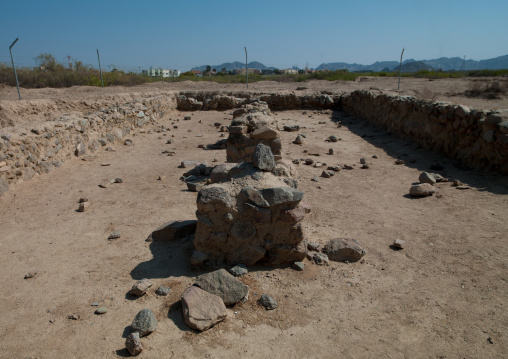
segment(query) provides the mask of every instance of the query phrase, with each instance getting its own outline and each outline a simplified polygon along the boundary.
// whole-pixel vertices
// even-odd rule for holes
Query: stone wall
[[[395,134],[412,140],[427,148],[475,168],[508,174],[508,111],[498,113],[475,109],[471,109],[466,106],[443,102],[432,102],[407,96],[393,95],[371,91],[356,91],[341,98],[340,105],[341,109],[355,116],[375,124]]]
[[[154,123],[168,111],[176,108],[176,100],[161,95],[147,98],[141,98],[119,105],[114,105],[81,117],[74,115],[64,115],[53,121],[37,124],[30,128],[22,129],[3,128],[0,134],[0,195],[9,189],[9,184],[30,180],[34,176],[51,172],[71,158],[89,155],[118,141],[125,140],[133,129],[143,126],[148,123]]]

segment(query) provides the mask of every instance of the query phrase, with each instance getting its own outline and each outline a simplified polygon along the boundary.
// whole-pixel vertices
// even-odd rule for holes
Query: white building
[[[174,70],[159,68],[151,68],[148,70],[142,70],[142,74],[149,77],[160,77],[165,78],[172,77],[176,77],[180,76],[180,71],[178,70]]]

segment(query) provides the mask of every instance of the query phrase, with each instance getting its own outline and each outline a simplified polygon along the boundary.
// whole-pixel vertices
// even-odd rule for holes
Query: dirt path
[[[253,267],[244,280],[251,288],[249,301],[230,309],[228,319],[205,333],[197,334],[184,325],[178,297],[200,272],[191,271],[188,262],[192,249],[191,242],[164,243],[144,242],[153,229],[170,220],[194,219],[196,193],[188,192],[184,183],[178,180],[184,170],[177,167],[183,159],[224,162],[226,152],[197,149],[199,144],[213,143],[220,137],[213,122],[230,123],[229,113],[199,112],[167,133],[140,133],[131,137],[135,146],[115,145],[116,152],[100,152],[91,161],[71,160],[54,172],[17,185],[0,198],[0,282],[4,292],[0,299],[0,358],[111,358],[127,356],[123,345],[134,315],[143,308],[152,308],[159,322],[156,332],[141,341],[145,349],[140,358],[237,358],[242,357],[313,358],[504,358],[507,352],[508,254],[506,243],[508,209],[506,177],[492,176],[459,170],[447,160],[342,114],[345,126],[339,129],[331,120],[332,112],[290,111],[274,115],[283,123],[299,124],[307,135],[304,146],[292,145],[296,133],[283,133],[283,155],[288,159],[312,157],[305,150],[322,155],[312,159],[330,164],[351,164],[354,170],[342,170],[330,179],[309,180],[323,169],[299,165],[300,185],[313,209],[306,222],[309,240],[323,244],[332,238],[344,236],[357,239],[368,250],[363,262],[352,264],[335,263],[321,267],[307,261],[303,273],[286,268]],[[438,195],[421,199],[408,198],[409,186],[436,161],[445,166],[442,176],[459,179],[473,188],[461,191],[445,183],[437,185]],[[137,300],[126,294],[137,279],[150,278],[155,284],[147,295]],[[256,297],[269,292],[279,303],[279,308],[268,312],[256,304]],[[93,205],[85,214],[76,212],[79,197],[87,196]],[[124,182],[105,189],[97,187],[101,180],[121,177]],[[169,297],[158,297],[153,292],[161,284],[173,287]],[[389,247],[395,238],[407,240],[407,248],[396,252]],[[104,316],[94,315],[94,301],[109,309]],[[335,144],[324,141],[331,133],[343,139]],[[113,230],[121,230],[121,239],[106,239]],[[371,168],[360,169],[359,158],[365,157]],[[33,279],[23,279],[26,272],[38,271]],[[160,153],[165,150],[176,150],[176,157]],[[406,165],[394,165],[396,158],[405,159]],[[80,316],[78,320],[66,319],[70,315]],[[168,177],[163,181],[156,180],[160,174]],[[183,118],[183,114],[175,114],[172,119]],[[173,127],[168,119],[160,123]],[[333,147],[335,155],[325,154]],[[174,144],[165,144],[170,137]]]

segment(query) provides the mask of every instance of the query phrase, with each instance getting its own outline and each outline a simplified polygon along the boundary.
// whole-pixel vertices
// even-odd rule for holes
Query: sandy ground
[[[194,219],[196,193],[187,191],[185,184],[178,180],[184,170],[177,167],[183,159],[225,162],[225,150],[199,150],[198,144],[214,143],[220,137],[213,123],[230,124],[229,112],[195,112],[191,121],[178,121],[179,128],[166,133],[138,133],[131,137],[135,146],[115,145],[116,152],[101,152],[86,161],[73,159],[54,172],[13,186],[0,200],[0,283],[4,293],[0,297],[0,358],[112,358],[129,356],[123,346],[132,321],[139,309],[150,308],[160,320],[156,332],[141,340],[145,349],[141,358],[406,358],[505,358],[508,351],[508,267],[506,239],[508,211],[508,183],[505,177],[460,170],[447,159],[392,136],[346,114],[308,111],[279,111],[275,116],[283,124],[299,124],[308,138],[303,146],[292,144],[296,133],[283,133],[283,155],[289,159],[310,157],[319,162],[355,165],[352,171],[343,170],[330,179],[309,180],[323,169],[299,165],[300,186],[313,209],[306,219],[307,240],[323,244],[335,237],[353,237],[367,249],[364,261],[352,264],[336,263],[322,267],[307,261],[302,273],[288,268],[254,267],[242,280],[251,287],[249,301],[231,308],[227,319],[205,333],[194,332],[184,324],[179,300],[182,292],[202,272],[192,271],[188,263],[192,250],[191,240],[172,243],[145,242],[151,231],[169,220]],[[446,183],[438,184],[436,196],[414,200],[407,195],[412,183],[417,182],[419,173],[438,161],[444,166],[442,176],[459,179],[472,187],[461,191]],[[138,299],[127,294],[134,282],[145,277],[155,282],[147,295]],[[275,311],[266,311],[255,302],[265,292],[275,297],[280,306]],[[97,187],[101,180],[119,177],[125,182],[105,189]],[[78,214],[78,198],[88,196],[92,204],[89,211]],[[168,298],[154,295],[155,288],[164,284],[173,288]],[[405,249],[397,251],[390,247],[396,237],[408,241]],[[109,309],[105,316],[94,315],[94,301]],[[167,126],[185,114],[176,113],[159,123]],[[335,144],[324,141],[332,133],[343,139]],[[340,115],[345,126],[338,128],[330,117]],[[113,230],[122,231],[119,240],[106,239]],[[371,165],[369,169],[360,169],[361,156]],[[44,97],[47,90],[33,91],[33,97]],[[176,157],[160,154],[165,150],[176,150]],[[25,273],[37,271],[35,278],[24,279]],[[405,159],[406,165],[394,165],[397,158]],[[160,174],[168,177],[163,181],[156,180]],[[79,316],[78,321],[66,318],[71,315]],[[52,91],[72,93],[75,89]],[[329,147],[334,149],[334,155],[327,155]],[[321,155],[312,157],[304,150]],[[174,144],[165,144],[172,137]]]

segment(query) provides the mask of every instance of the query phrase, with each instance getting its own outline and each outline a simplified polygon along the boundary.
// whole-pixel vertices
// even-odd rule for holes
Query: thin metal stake
[[[18,38],[16,38],[14,42],[11,44],[9,48],[10,52],[11,60],[15,76],[17,88],[19,100],[21,100],[21,98],[19,86],[16,69],[14,64],[12,52],[12,48],[16,43],[18,40]]]
[[[400,90],[400,86],[401,72],[401,66],[402,58],[404,51],[404,47],[401,54],[400,62],[399,71],[398,89],[399,90]]]
[[[99,63],[100,74],[102,87],[104,87],[102,72],[100,61],[99,52],[97,48],[98,61]]]
[[[246,60],[246,72],[247,86],[247,90],[248,88],[248,68],[247,55],[247,51],[245,46]]]

